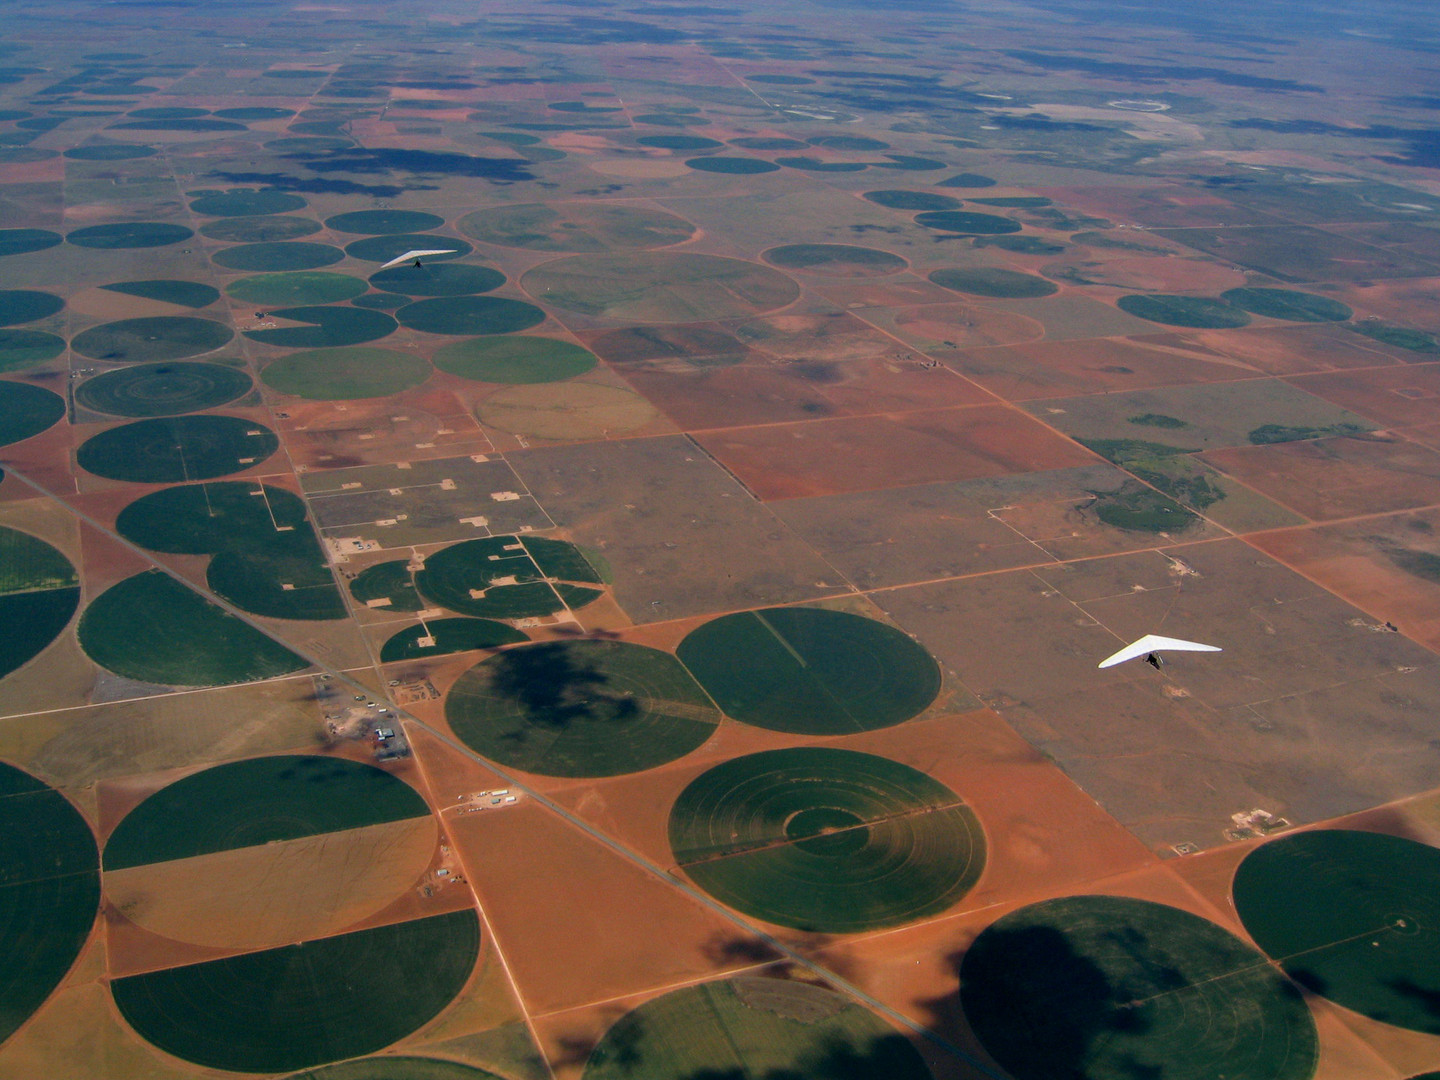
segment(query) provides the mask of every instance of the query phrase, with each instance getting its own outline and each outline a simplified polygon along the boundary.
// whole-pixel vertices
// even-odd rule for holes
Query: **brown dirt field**
[[[476,407],[476,415],[482,425],[522,438],[554,442],[571,442],[633,435],[669,433],[674,428],[646,399],[628,388],[603,382],[575,380],[563,383],[507,386],[489,395]]]
[[[397,397],[375,401],[329,402],[290,402],[277,412],[279,433],[297,466],[304,468],[334,468],[471,453],[488,453],[495,449],[475,421],[453,398],[446,402],[432,402],[445,408],[444,413],[433,413]]]
[[[1262,446],[1233,448],[1204,453],[1203,460],[1314,521],[1325,521],[1352,516],[1418,508],[1440,503],[1440,451],[1401,440],[1333,438]]]
[[[1238,206],[1211,191],[1169,183],[1147,188],[1123,187],[1072,187],[1045,189],[1045,193],[1069,208],[1127,223],[1159,227],[1188,227],[1267,224],[1281,224],[1280,219],[1260,211]]]
[[[102,289],[97,287],[83,290],[67,298],[67,306],[72,312],[103,321],[118,320],[132,318],[166,316],[196,316],[196,309],[183,306]]]
[[[99,982],[60,991],[0,1049],[0,1075],[19,1078],[58,1077],[104,1077],[108,1080],[195,1080],[196,1070],[147,1046],[116,1014],[108,989]]]
[[[731,430],[702,435],[699,442],[763,500],[810,496],[1093,464],[1095,459],[1088,452],[1008,408],[996,404],[973,407]]]
[[[1286,380],[1301,389],[1364,415],[1382,424],[1397,428],[1433,424],[1440,420],[1440,364],[1418,364],[1359,371],[1294,377]]]
[[[868,313],[863,309],[875,307],[906,307],[923,304],[950,303],[954,302],[954,293],[923,279],[904,275],[891,280],[879,281],[820,282],[813,286],[815,290],[842,307],[853,310],[863,318],[868,318]]]
[[[913,347],[932,353],[946,349],[1006,345],[1038,340],[1044,336],[1045,330],[1040,322],[1026,316],[971,304],[949,302],[902,309],[886,308],[869,308],[859,313],[874,325],[891,333]]]
[[[1244,273],[1208,260],[1161,255],[1149,256],[1117,251],[1112,257],[1054,263],[1044,268],[1046,276],[1064,280],[1072,280],[1123,289],[1152,291],[1213,293],[1244,285],[1246,280]]]
[[[148,931],[127,919],[111,908],[106,907],[102,909],[103,931],[106,949],[108,974],[113,978],[182,966],[235,955],[236,949],[197,945],[159,936]]]
[[[1134,337],[1136,341],[1209,353],[1220,360],[1253,367],[1266,374],[1283,376],[1312,372],[1372,367],[1414,362],[1420,354],[1385,345],[1334,324],[1314,324],[1303,326],[1276,326],[1226,330],[1195,330]]]
[[[1072,342],[1040,342],[989,349],[975,349],[941,355],[944,362],[1008,401],[1018,401],[1225,381],[1258,376],[1263,372],[1244,364],[1228,360],[1205,349],[1132,338],[1107,338]]]
[[[110,905],[152,933],[187,942],[223,948],[258,949],[335,934],[384,908],[418,879],[431,862],[438,830],[434,818],[427,817],[240,849],[106,873],[105,890]]]
[[[639,179],[650,180],[675,178],[691,172],[681,161],[651,158],[625,157],[611,157],[585,163],[590,170],[604,176],[627,179]]]
[[[94,484],[97,479],[73,466],[72,446],[80,441],[75,432],[63,419],[50,428],[26,440],[3,447],[3,459],[7,468],[17,470],[30,480],[43,486],[46,490],[62,496],[74,493],[82,482]],[[60,375],[32,375],[28,381],[65,396],[66,387]],[[82,428],[87,436],[91,431]]]
[[[1341,299],[1364,311],[1401,324],[1433,331],[1440,330],[1440,278],[1425,278],[1383,281],[1357,287],[1340,295]],[[1429,359],[1423,354],[1412,354],[1419,359]]]

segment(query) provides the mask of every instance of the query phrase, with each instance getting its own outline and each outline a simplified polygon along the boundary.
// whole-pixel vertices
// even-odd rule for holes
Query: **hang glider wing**
[[[1132,659],[1145,656],[1154,652],[1163,651],[1218,652],[1223,650],[1218,647],[1195,642],[1155,635],[1146,635],[1123,648],[1099,663],[1098,668],[1108,668]]]
[[[389,269],[414,260],[425,257],[450,254],[455,254],[458,249],[436,249],[432,250],[414,250],[408,251],[385,263],[379,268],[382,270]]]

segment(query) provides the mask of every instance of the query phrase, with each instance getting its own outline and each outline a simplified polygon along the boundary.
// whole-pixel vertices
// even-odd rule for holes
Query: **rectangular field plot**
[[[1310,393],[1366,416],[1390,429],[1430,425],[1440,421],[1440,364],[1424,364],[1297,377],[1287,381]]]
[[[1332,233],[1306,226],[1266,226],[1249,228],[1193,229],[1160,229],[1159,234],[1225,260],[1265,272],[1286,282],[1352,281],[1376,278],[1425,277],[1438,273],[1435,265],[1399,252],[1375,247]]]
[[[887,488],[1094,464],[1088,452],[1050,432],[1022,414],[1002,406],[980,406],[715,432],[699,436],[699,441],[762,499],[771,500]]]
[[[302,475],[302,485],[324,539],[342,550],[374,546],[391,548],[549,528],[554,525],[504,459],[478,460],[465,457],[351,468]]]

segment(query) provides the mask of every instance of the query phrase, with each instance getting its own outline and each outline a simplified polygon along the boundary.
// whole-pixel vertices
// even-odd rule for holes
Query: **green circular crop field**
[[[142,483],[174,483],[210,479],[245,470],[268,459],[278,449],[279,441],[271,430],[255,422],[230,416],[203,415],[141,420],[102,431],[82,443],[76,453],[77,463],[91,473],[110,479]]]
[[[126,678],[163,685],[188,686],[221,686],[271,678],[305,669],[310,663],[161,571],[151,569],[124,580],[89,602],[76,633],[83,651],[97,664]]]
[[[72,966],[89,937],[99,908],[100,888],[96,842],[87,821],[59,792],[14,766],[0,762],[0,827],[7,837],[27,837],[31,842],[7,842],[0,868],[0,958],[4,974],[0,981],[0,1042],[9,1038],[48,998]]]
[[[653,249],[681,243],[695,234],[695,226],[681,217],[662,211],[624,205],[572,203],[555,205],[529,204],[495,207],[471,212],[458,222],[459,231],[471,238],[498,245],[544,251],[590,253],[617,250]]]
[[[412,265],[403,265],[380,271],[370,277],[369,283],[377,289],[410,296],[431,297],[444,297],[470,295],[490,292],[506,282],[505,276],[493,268],[455,263],[443,263],[428,265],[423,264],[418,268]]]
[[[704,890],[731,907],[773,923],[816,933],[849,933],[896,925],[937,914],[952,906],[971,889],[983,871],[987,848],[977,817],[943,784],[908,766],[878,756],[825,747],[802,747],[750,754],[718,765],[693,780],[678,796],[669,819],[669,842],[678,865]]]
[[[430,264],[460,258],[471,253],[474,247],[465,241],[446,236],[418,234],[400,234],[368,237],[345,245],[345,254],[360,260],[381,263],[388,262],[412,250],[429,250],[454,249],[441,254],[424,256],[424,264]]]
[[[870,166],[864,163],[852,162],[831,162],[808,156],[776,157],[775,163],[785,167],[804,171],[834,173],[845,173],[863,171]]]
[[[684,164],[693,170],[714,173],[733,175],[755,175],[779,171],[781,166],[762,159],[747,157],[714,156],[687,159]]]
[[[313,400],[344,400],[384,397],[409,389],[424,382],[431,374],[430,364],[424,358],[397,351],[372,347],[342,347],[318,349],[291,354],[266,366],[261,373],[261,381],[279,392]]]
[[[63,554],[45,541],[18,530],[0,526],[0,678],[19,669],[50,645],[68,624],[79,603],[79,579],[74,567]],[[4,995],[0,987],[0,1002]]]
[[[352,1060],[292,1075],[288,1080],[505,1080],[485,1070],[443,1059],[388,1055],[381,1057]]]
[[[349,583],[350,592],[357,602],[367,606],[376,601],[385,601],[381,608],[386,612],[416,612],[427,606],[415,586],[407,560],[399,559],[373,565],[358,573]]]
[[[210,352],[227,344],[235,336],[230,327],[213,320],[187,316],[160,316],[116,321],[89,328],[72,338],[71,346],[74,351],[88,358],[116,363],[150,362],[179,359]]]
[[[201,235],[218,241],[234,243],[266,243],[292,240],[319,232],[322,227],[319,222],[309,218],[290,216],[261,217],[249,218],[230,218],[208,222],[200,227]]]
[[[419,1029],[447,1007],[470,978],[479,954],[480,930],[476,911],[467,909],[276,948],[114,979],[109,986],[117,1008],[133,1030],[166,1053],[205,1067],[238,1072],[288,1072],[378,1051]]]
[[[511,648],[472,667],[453,686],[445,699],[445,718],[456,735],[476,752],[509,767],[552,776],[595,777],[637,772],[677,759],[701,746],[715,730],[721,717],[675,657],[659,650],[630,643],[585,640],[548,642]]]
[[[798,284],[779,271],[740,259],[689,253],[653,252],[569,256],[537,267],[522,275],[521,286],[535,299],[583,314],[639,323],[687,323],[756,315],[789,305],[801,295]]]
[[[0,164],[12,164],[31,163],[50,159],[59,156],[57,151],[27,146],[0,146]]]
[[[77,147],[64,151],[64,156],[73,160],[106,162],[111,161],[139,159],[154,156],[159,152],[153,147],[123,143],[104,143]]]
[[[1242,327],[1251,323],[1250,315],[1240,308],[1220,299],[1166,294],[1131,294],[1119,298],[1115,303],[1122,311],[1148,321],[1180,327],[1209,329]]]
[[[972,173],[959,173],[935,185],[936,187],[968,189],[981,189],[995,186],[998,182],[993,178],[982,174]]]
[[[926,192],[907,190],[877,190],[863,193],[863,198],[878,205],[893,209],[916,211],[940,211],[957,209],[963,205],[962,200],[949,196]]]
[[[1253,314],[1265,317],[1298,322],[1342,322],[1352,318],[1353,310],[1339,301],[1330,298],[1293,290],[1247,287],[1228,290],[1222,293],[1220,299]]]
[[[98,225],[81,228],[67,233],[66,241],[73,245],[96,249],[141,249],[173,245],[189,239],[194,236],[193,230],[179,225],[151,222],[135,222]]]
[[[1433,1003],[1440,998],[1440,850],[1418,842],[1378,833],[1324,829],[1291,834],[1268,842],[1251,852],[1237,870],[1233,884],[1234,904],[1245,927],[1258,946],[1302,986],[1346,1008],[1387,1024],[1440,1035],[1440,1020]]]
[[[65,239],[61,234],[49,230],[25,228],[14,229],[0,229],[0,257],[31,253],[48,249],[58,245]]]
[[[217,251],[211,257],[212,261],[222,267],[235,270],[261,272],[317,269],[340,262],[346,255],[341,249],[327,244],[308,242],[262,242],[246,244]]]
[[[546,312],[532,304],[506,298],[462,296],[427,299],[409,304],[399,309],[395,316],[402,325],[415,330],[439,335],[460,336],[512,333],[531,328],[545,321]]]
[[[444,218],[430,213],[405,210],[370,210],[342,213],[325,219],[325,226],[333,231],[355,234],[382,235],[423,232],[441,227],[445,224]]]
[[[237,280],[226,286],[225,291],[232,298],[262,306],[280,307],[336,303],[357,297],[368,291],[368,283],[360,278],[326,271],[300,271],[263,274]]]
[[[59,356],[66,347],[64,339],[56,335],[40,331],[17,329],[0,330],[0,373],[23,369]]]
[[[219,217],[251,217],[279,214],[304,208],[308,202],[301,196],[272,189],[254,190],[234,190],[220,194],[204,196],[191,202],[190,209],[196,214]]]
[[[968,235],[997,235],[1022,231],[1020,223],[1002,216],[974,212],[950,210],[926,212],[915,215],[916,224],[942,231]]]
[[[1037,236],[1025,235],[1009,235],[973,239],[972,244],[975,248],[994,247],[1007,251],[1024,254],[1046,255],[1063,253],[1066,249],[1065,245],[1047,240]]]
[[[408,784],[377,767],[327,755],[274,755],[232,762],[189,774],[146,797],[118,823],[105,844],[103,863],[106,872],[429,815],[428,803]]]
[[[699,1080],[703,1077],[766,1080],[933,1080],[928,1066],[910,1041],[857,1001],[802,980],[741,976],[684,987],[648,1001],[618,1019],[590,1054],[582,1080]]]
[[[1317,1030],[1302,996],[1251,947],[1210,921],[1166,905],[1119,897],[1088,895],[1067,897],[1029,905],[999,919],[981,933],[966,952],[960,967],[960,1001],[970,1026],[988,1053],[1017,1080],[1050,1080],[1058,1076],[1105,1080],[1130,1080],[1143,1075],[1172,1080],[1310,1080],[1318,1059]],[[1286,888],[1284,904],[1297,894]]]
[[[172,416],[213,408],[241,397],[253,388],[252,380],[242,369],[201,362],[162,363],[136,365],[98,375],[83,382],[75,390],[75,404],[100,413],[131,418],[146,418]]]
[[[353,304],[357,307],[376,310],[393,311],[412,302],[413,298],[405,295],[392,293],[370,293],[354,299]]]
[[[772,730],[821,735],[845,734],[893,726],[919,714],[933,702],[941,687],[940,667],[927,651],[903,632],[870,618],[818,608],[790,607],[724,615],[693,630],[682,641],[676,653],[722,709],[736,719]]]
[[[544,573],[524,546],[514,535],[482,538],[455,544],[429,556],[416,576],[416,585],[424,596],[435,604],[463,614],[482,618],[515,619],[550,615],[562,610],[568,600],[572,608],[593,601],[598,594],[573,600],[563,599],[545,578],[561,578],[561,573]],[[572,545],[566,544],[565,548],[579,556]],[[568,580],[590,580],[572,577]]]
[[[904,259],[886,251],[849,245],[827,244],[796,244],[772,248],[762,252],[762,258],[773,265],[785,269],[839,277],[856,278],[883,276],[901,271],[908,265]]]
[[[928,275],[929,281],[948,289],[977,296],[1011,299],[1045,297],[1058,291],[1058,285],[1039,276],[1001,268],[988,267],[939,268]]]
[[[1052,206],[1054,201],[1046,197],[1034,196],[1009,196],[1007,197],[978,197],[971,200],[974,204],[1003,208],[1027,208],[1032,209]]]
[[[396,319],[382,312],[366,308],[319,306],[304,306],[276,309],[267,313],[269,317],[307,325],[243,332],[245,337],[264,344],[287,348],[312,349],[358,345],[385,337],[397,330]]]
[[[28,439],[46,430],[64,417],[66,409],[64,399],[49,390],[29,384],[0,380],[0,447]]]
[[[698,151],[719,148],[725,144],[720,141],[694,135],[655,135],[641,137],[636,140],[638,145],[655,148],[682,151]]]
[[[391,636],[382,646],[380,658],[383,664],[482,649],[491,649],[530,640],[526,634],[503,623],[483,619],[463,618],[443,618],[409,627]],[[428,637],[430,644],[420,644]]]
[[[503,336],[494,338],[477,338],[451,343],[436,350],[432,361],[439,370],[464,378],[484,382],[515,384],[548,383],[571,378],[593,369],[598,361],[592,352],[572,343],[552,338],[529,336]]]
[[[213,115],[221,118],[245,122],[261,121],[287,118],[295,115],[295,110],[277,107],[250,106],[227,108],[214,110]]]

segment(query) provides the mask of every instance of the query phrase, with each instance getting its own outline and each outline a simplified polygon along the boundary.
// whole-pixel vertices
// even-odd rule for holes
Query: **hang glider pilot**
[[[1220,647],[1179,639],[1148,634],[1119,650],[1098,664],[1101,669],[1108,668],[1135,658],[1144,657],[1146,663],[1159,670],[1163,662],[1160,653],[1164,651],[1214,652],[1223,651]]]

